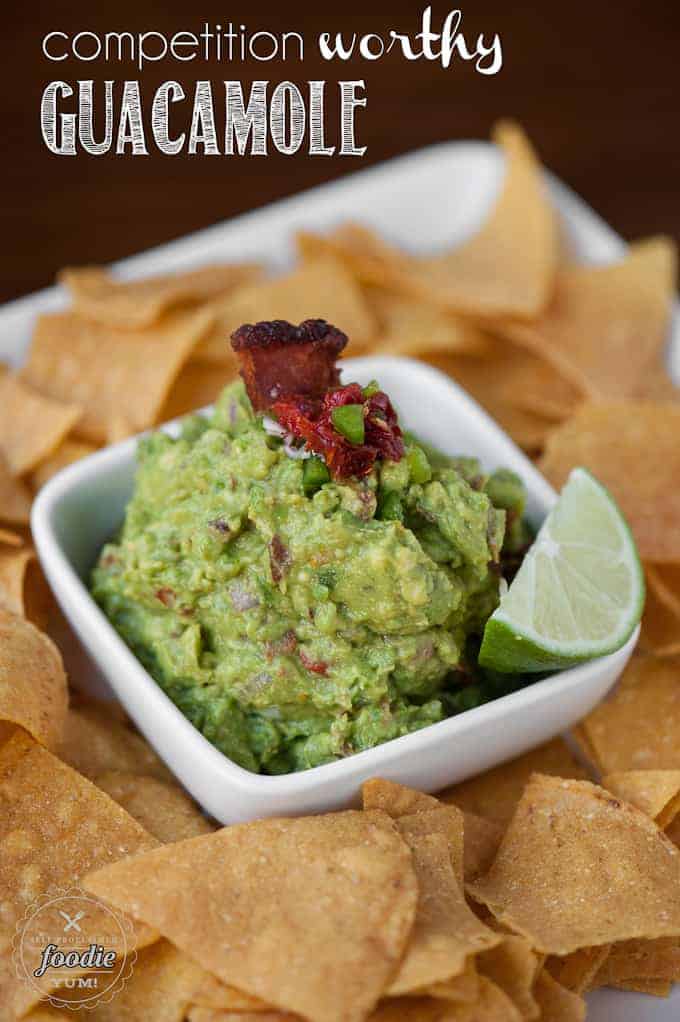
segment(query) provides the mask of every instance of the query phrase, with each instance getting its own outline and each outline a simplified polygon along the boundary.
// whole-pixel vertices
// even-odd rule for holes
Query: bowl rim
[[[539,702],[548,685],[557,699],[563,690],[588,681],[601,664],[605,670],[614,658],[627,657],[638,638],[639,625],[624,646],[608,656],[589,660],[489,702],[339,760],[304,770],[280,775],[257,774],[238,765],[214,745],[188,720],[129,648],[91,596],[57,539],[53,518],[61,502],[88,485],[93,478],[108,475],[130,460],[144,432],[86,457],[55,474],[39,492],[32,507],[31,526],[38,555],[50,579],[56,597],[73,628],[100,650],[101,656],[116,664],[121,690],[129,685],[141,686],[156,713],[177,730],[177,755],[193,744],[193,754],[202,756],[201,768],[217,772],[218,780],[245,794],[254,793],[274,795],[308,792],[331,781],[362,774],[368,762],[376,773],[433,742],[451,739],[477,721],[495,722],[503,718],[510,702],[516,710],[530,710],[532,703]],[[477,418],[482,428],[491,432],[500,445],[511,452],[526,472],[525,483],[545,515],[558,496],[544,478],[495,421],[450,377],[423,362],[405,357],[376,355],[344,360],[341,367],[365,372],[367,365],[389,366],[394,370],[418,374],[440,387],[445,384],[453,400],[460,402],[466,415]],[[152,429],[175,432],[181,419],[174,419]],[[209,412],[211,406],[197,411]],[[116,696],[125,701],[117,689]]]

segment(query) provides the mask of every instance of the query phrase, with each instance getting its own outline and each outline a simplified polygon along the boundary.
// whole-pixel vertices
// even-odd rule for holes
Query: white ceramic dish
[[[557,734],[585,715],[611,687],[631,654],[635,637],[619,652],[540,681],[520,691],[407,736],[328,765],[285,776],[270,777],[253,774],[232,763],[201,736],[160,689],[117,634],[86,590],[86,578],[103,544],[120,523],[133,486],[136,440],[130,440],[98,453],[66,469],[47,484],[35,502],[32,523],[34,537],[44,570],[64,611],[91,656],[136,724],[197,801],[223,823],[276,814],[305,813],[344,806],[356,799],[361,783],[371,776],[385,776],[428,792],[473,775]],[[505,465],[521,474],[528,488],[528,514],[538,525],[555,499],[554,492],[534,467],[476,403],[444,375],[423,364],[407,359],[371,357],[345,362],[344,378],[365,384],[375,377],[392,397],[405,425],[447,452],[476,454],[488,470]]]
[[[451,142],[430,147],[351,175],[333,184],[326,185],[119,262],[114,269],[127,278],[182,269],[216,260],[266,259],[279,268],[289,263],[293,255],[292,232],[303,227],[320,231],[349,218],[370,224],[390,239],[418,253],[462,241],[479,226],[497,194],[503,171],[503,161],[494,146],[479,142]],[[625,249],[623,240],[569,188],[548,173],[545,181],[561,220],[565,240],[576,258],[590,262],[606,262],[618,258]],[[37,314],[66,305],[66,297],[61,288],[52,287],[0,307],[0,359],[18,367],[23,361]],[[604,990],[589,995],[588,1022],[676,1022],[680,1015],[680,987],[665,1001],[641,995]],[[680,381],[680,334],[677,315],[669,349],[669,366],[674,377]],[[493,747],[505,741],[505,727],[499,724],[489,739]],[[183,718],[178,727],[191,727]],[[489,707],[502,711],[501,702]],[[511,753],[500,750],[497,759]],[[162,727],[175,728],[171,722]]]

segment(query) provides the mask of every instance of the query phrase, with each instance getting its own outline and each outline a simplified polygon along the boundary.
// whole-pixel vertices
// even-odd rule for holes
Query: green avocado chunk
[[[456,698],[468,638],[482,634],[485,621],[499,603],[498,549],[503,542],[506,508],[518,506],[515,483],[499,486],[500,500],[473,459],[454,460],[406,439],[406,455],[399,462],[379,461],[365,478],[332,480],[322,460],[295,458],[263,428],[239,381],[225,389],[210,418],[187,418],[179,437],[156,432],[140,442],[135,488],[118,535],[104,547],[90,579],[94,596],[123,638],[167,694],[205,736],[234,761],[252,772],[281,773],[318,766],[437,722],[458,709]]]

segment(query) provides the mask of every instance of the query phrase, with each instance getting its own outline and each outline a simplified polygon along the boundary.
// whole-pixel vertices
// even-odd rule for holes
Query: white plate
[[[437,145],[349,176],[341,180],[122,261],[116,267],[122,275],[130,277],[185,268],[213,260],[267,259],[278,266],[285,266],[293,256],[292,233],[299,228],[323,229],[346,219],[357,219],[375,227],[388,238],[414,251],[425,251],[460,242],[478,227],[496,196],[502,176],[503,162],[495,148],[484,143],[464,142]],[[574,254],[585,261],[604,262],[616,259],[624,250],[624,242],[585,203],[549,174],[546,181],[562,221],[565,237]],[[67,304],[62,289],[51,288],[0,307],[0,358],[18,366],[24,358],[36,314]],[[667,1002],[635,994],[600,991],[590,996],[588,1018],[600,1022],[675,1022],[680,1016],[680,989]],[[669,350],[671,371],[680,380],[680,347],[677,320]]]

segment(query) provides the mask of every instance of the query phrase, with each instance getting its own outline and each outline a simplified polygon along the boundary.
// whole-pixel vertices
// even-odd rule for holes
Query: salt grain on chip
[[[209,300],[254,280],[261,274],[261,268],[254,264],[214,264],[181,273],[147,277],[129,281],[118,280],[102,267],[65,268],[59,275],[59,279],[70,291],[75,312],[83,317],[111,327],[127,330],[136,330],[156,324],[163,314],[180,304],[194,304]]]
[[[26,365],[22,372],[26,380],[38,390],[59,400],[74,400],[84,409],[77,431],[85,440],[97,443],[107,442],[112,423],[123,417],[135,432],[145,429],[154,423],[173,382],[198,342],[213,322],[213,315],[203,310],[167,314],[158,324],[146,330],[120,330],[82,319],[69,311],[41,316],[38,320]]]
[[[502,924],[527,937],[538,951],[549,954],[566,955],[583,948],[639,937],[680,936],[680,899],[676,896],[680,882],[680,852],[644,813],[588,782],[534,775],[525,791],[488,874],[467,886],[472,896],[488,907]]]
[[[279,1007],[319,1022],[350,1022],[364,1018],[378,999],[402,955],[413,924],[418,893],[409,850],[390,819],[383,813],[344,812],[325,816],[282,820],[269,819],[232,827],[157,850],[89,875],[85,882],[88,890],[157,927],[161,933],[224,981]]]
[[[580,465],[589,469],[612,493],[632,529],[641,557],[650,561],[680,563],[680,487],[669,484],[669,480],[680,479],[680,404],[639,402],[609,402],[581,406],[573,417],[550,434],[540,468],[554,486],[561,489],[573,467]]]

